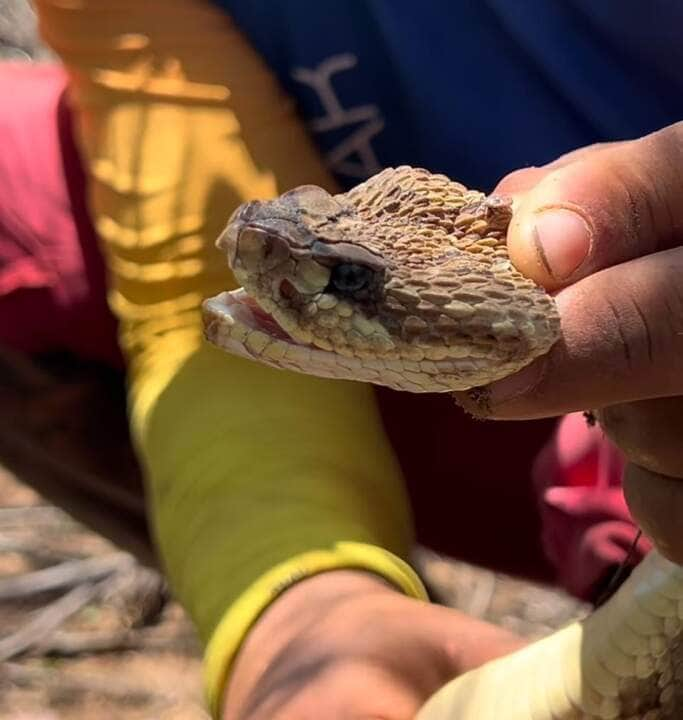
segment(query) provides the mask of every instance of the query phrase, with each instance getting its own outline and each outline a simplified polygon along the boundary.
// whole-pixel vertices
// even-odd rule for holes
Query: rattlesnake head
[[[559,318],[552,298],[513,267],[508,258],[505,236],[512,212],[509,200],[470,190],[444,176],[406,167],[385,170],[347,193],[334,196],[315,186],[302,186],[271,201],[255,201],[237,208],[219,242],[242,289],[214,297],[203,304],[207,338],[227,350],[275,366],[323,376],[367,381],[417,393],[468,389],[509,375],[547,351],[559,336]]]

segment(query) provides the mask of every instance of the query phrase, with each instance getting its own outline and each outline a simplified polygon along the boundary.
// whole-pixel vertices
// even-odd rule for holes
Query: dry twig
[[[74,526],[74,521],[67,514],[55,507],[47,505],[28,505],[30,506],[8,507],[4,507],[0,508],[0,528],[6,529],[17,528],[25,528],[29,526],[33,529],[42,526],[61,526],[65,525]]]
[[[37,613],[28,623],[12,634],[0,639],[0,662],[5,661],[22,653],[41,642],[67,619],[92,601],[101,591],[100,584],[87,583],[79,585]]]
[[[72,587],[83,583],[96,581],[108,576],[115,572],[131,568],[135,561],[133,557],[126,553],[122,552],[78,560],[69,560],[54,566],[32,572],[0,579],[0,601],[30,596],[43,592]]]
[[[79,655],[133,650],[158,651],[178,650],[180,644],[188,654],[197,653],[197,642],[195,636],[189,631],[181,635],[170,633],[165,629],[155,628],[121,629],[109,632],[58,631],[51,635],[47,641],[36,646],[32,654],[65,657],[71,657]]]
[[[129,703],[133,702],[142,704],[151,701],[168,704],[174,701],[172,694],[162,695],[141,687],[122,682],[118,679],[110,676],[104,677],[81,673],[77,675],[57,671],[52,669],[33,666],[27,666],[15,663],[4,663],[0,668],[0,679],[18,686],[32,686],[37,685],[62,695],[67,694],[93,693],[99,696],[113,701]]]
[[[34,562],[43,565],[52,565],[70,559],[77,559],[78,553],[63,551],[46,546],[45,540],[43,536],[22,538],[12,537],[5,537],[0,534],[0,553],[15,553],[25,556]]]

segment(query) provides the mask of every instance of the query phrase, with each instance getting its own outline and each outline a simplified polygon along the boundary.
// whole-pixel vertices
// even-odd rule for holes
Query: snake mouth
[[[230,290],[208,300],[204,304],[204,314],[220,314],[222,321],[232,330],[231,335],[236,341],[243,336],[245,331],[250,334],[256,332],[266,335],[275,341],[303,347],[312,347],[314,346],[296,340],[285,330],[271,314],[262,308],[254,298],[243,287],[236,290]]]
[[[304,340],[295,339],[265,310],[242,287],[207,299],[202,303],[203,325],[206,339],[214,345],[229,353],[279,369],[302,372],[324,378],[355,380],[366,382],[377,382],[381,379],[376,371],[364,368],[360,358],[341,355],[334,351],[320,348]]]
[[[397,373],[392,373],[388,382],[376,368],[366,366],[361,358],[321,348],[305,340],[296,340],[265,310],[242,287],[207,299],[202,304],[204,333],[207,340],[226,352],[282,370],[288,370],[326,378],[360,381],[387,385],[399,390],[426,391],[418,385],[405,380]]]
[[[257,301],[242,288],[231,291],[227,291],[206,300],[203,304],[204,324],[207,337],[211,342],[215,342],[227,349],[243,356],[253,358],[262,354],[264,340],[270,345],[306,348],[315,348],[311,344],[296,340],[280,325],[274,317],[260,306]],[[260,361],[265,361],[264,357],[259,357]]]
[[[252,330],[259,331],[279,340],[293,344],[301,345],[279,325],[275,318],[261,307],[255,299],[246,292],[243,287],[239,289],[223,293],[219,298],[223,301],[225,313],[236,322]]]

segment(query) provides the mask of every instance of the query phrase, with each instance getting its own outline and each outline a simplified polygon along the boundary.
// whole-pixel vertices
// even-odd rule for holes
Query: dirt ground
[[[75,522],[0,466],[0,720],[207,720],[202,701],[200,649],[189,620],[178,604],[171,599],[161,577],[137,564],[103,538]],[[541,637],[587,610],[564,594],[435,555],[421,548],[415,554],[416,565],[439,600],[468,613],[495,622],[528,637]],[[28,61],[51,59],[35,34],[35,19],[26,0],[0,0],[0,59]]]

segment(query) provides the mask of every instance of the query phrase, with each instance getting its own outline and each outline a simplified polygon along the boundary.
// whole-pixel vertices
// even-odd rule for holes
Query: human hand
[[[223,720],[315,720],[319,718],[367,720],[411,720],[426,699],[448,680],[495,657],[514,651],[525,643],[512,634],[461,613],[406,597],[375,576],[363,572],[338,570],[301,581],[276,601],[251,630],[237,659],[225,697]]]
[[[666,556],[683,563],[683,486],[673,477],[683,477],[683,188],[683,122],[638,140],[590,147],[568,154],[546,167],[521,170],[503,179],[496,192],[515,197],[515,214],[507,237],[512,261],[523,272],[556,294],[562,325],[562,338],[549,353],[516,375],[493,384],[484,392],[485,406],[464,394],[460,401],[472,413],[500,419],[550,416],[576,410],[597,408],[601,425],[632,461],[626,472],[625,493],[632,513]]]

